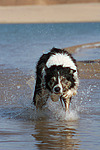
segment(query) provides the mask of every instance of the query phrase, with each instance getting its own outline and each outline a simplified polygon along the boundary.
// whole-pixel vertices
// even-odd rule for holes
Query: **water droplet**
[[[18,90],[20,87],[21,86],[17,86]]]
[[[96,87],[96,85],[92,86],[95,87]]]

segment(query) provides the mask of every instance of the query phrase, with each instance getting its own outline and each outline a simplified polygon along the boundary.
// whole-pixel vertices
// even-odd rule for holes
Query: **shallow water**
[[[61,107],[59,102],[52,102],[50,99],[47,104],[43,109],[43,111],[37,111],[36,113],[35,107],[31,105],[32,98],[31,93],[32,95],[32,89],[28,86],[27,82],[31,76],[30,77],[20,71],[12,70],[7,70],[5,77],[6,81],[1,88],[1,94],[0,92],[1,97],[0,112],[0,148],[9,150],[14,149],[63,149],[89,149],[93,149],[99,150],[100,143],[99,139],[100,131],[99,132],[100,124],[100,80],[92,79],[91,80],[87,79],[80,80],[80,85],[78,95],[74,97],[72,101],[70,113],[65,113]],[[7,72],[9,72],[9,79],[7,73]],[[17,81],[21,78],[20,82]],[[16,76],[16,81],[15,79]]]
[[[63,48],[66,47],[88,43],[99,42],[100,40],[100,23],[60,23],[56,24],[0,24],[0,64],[4,64],[6,67],[17,68],[23,68],[27,70],[34,69],[35,69],[35,64],[40,56],[43,52],[47,52],[49,50],[53,47]]]
[[[79,27],[80,24],[49,24],[45,25],[41,24],[31,25],[14,25],[4,25],[0,26],[1,31],[0,50],[0,57],[1,55],[0,64],[0,128],[0,150],[9,150],[18,149],[23,150],[54,149],[58,149],[79,150],[77,149],[86,150],[99,150],[100,146],[100,80],[96,79],[80,79],[80,85],[78,90],[78,94],[72,99],[72,105],[71,103],[70,113],[65,113],[61,107],[60,102],[53,102],[49,99],[47,104],[42,111],[36,111],[35,107],[31,104],[32,100],[33,91],[34,85],[34,70],[36,61],[41,54],[43,49],[50,48],[55,43],[59,47],[67,47],[66,40],[68,44],[68,39],[64,38],[69,35],[70,40],[68,46],[72,46],[76,43],[79,44],[86,43],[89,37],[90,42],[100,41],[100,23],[91,23],[89,24],[81,24],[80,28]],[[86,51],[87,55],[87,49],[81,56],[78,52],[76,56],[81,61]],[[96,59],[94,57],[94,51],[91,50],[92,59]],[[64,35],[59,38],[56,36],[60,35]],[[91,60],[91,57],[88,55],[88,59]],[[82,30],[84,26],[84,33]],[[98,57],[98,50],[96,57]],[[66,27],[66,31],[63,31],[65,28]],[[35,27],[36,31],[33,31]],[[92,33],[90,32],[95,29]],[[26,36],[28,33],[29,37]],[[30,28],[28,31],[28,26]],[[53,34],[54,36],[52,40]],[[86,37],[85,39],[82,37]]]

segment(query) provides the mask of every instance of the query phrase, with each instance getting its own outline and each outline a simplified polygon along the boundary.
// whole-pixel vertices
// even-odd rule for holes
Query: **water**
[[[60,102],[52,102],[49,98],[47,105],[43,109],[43,111],[36,111],[34,106],[31,104],[34,85],[34,79],[33,79],[35,68],[36,62],[42,53],[47,51],[54,46],[62,48],[80,44],[96,42],[100,41],[100,23],[70,23],[66,24],[4,24],[0,25],[0,80],[1,84],[0,89],[0,150],[11,150],[15,149],[26,150],[53,149],[84,150],[99,150],[100,144],[100,84],[100,80],[96,79],[80,79],[80,85],[78,90],[78,94],[72,100],[71,108],[69,113],[65,113],[61,107]],[[79,51],[75,56],[77,60],[85,60],[98,59],[100,55],[98,46],[95,55],[93,49],[90,49],[88,54],[88,48],[84,51]],[[91,50],[91,56],[89,54]]]
[[[13,67],[24,68],[29,69],[33,69],[34,65],[40,56],[43,52],[47,52],[49,50],[53,47],[63,48],[86,43],[99,42],[100,40],[100,23],[69,23],[65,24],[61,23],[63,24],[13,24],[1,24],[0,27],[0,64],[4,64],[12,68]]]

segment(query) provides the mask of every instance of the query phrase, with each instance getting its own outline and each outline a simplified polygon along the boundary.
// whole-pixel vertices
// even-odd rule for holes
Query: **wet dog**
[[[51,51],[46,54],[43,54],[40,58],[37,64],[36,71],[36,81],[35,90],[33,98],[33,102],[37,109],[38,108],[42,108],[43,104],[44,106],[49,97],[51,97],[52,101],[56,101],[59,100],[61,101],[61,105],[64,107],[65,111],[70,109],[69,108],[72,96],[75,95],[76,95],[79,82],[78,77],[78,73],[75,59],[73,58],[71,54],[69,54],[66,50],[54,48],[52,48]]]

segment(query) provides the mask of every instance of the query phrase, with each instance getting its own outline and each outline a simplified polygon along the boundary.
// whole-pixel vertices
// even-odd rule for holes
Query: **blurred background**
[[[12,5],[35,5],[33,4],[40,5],[44,5],[55,4],[59,4],[74,3],[85,3],[96,2],[94,3],[100,2],[100,0],[0,0],[0,5],[5,5],[3,6]]]

